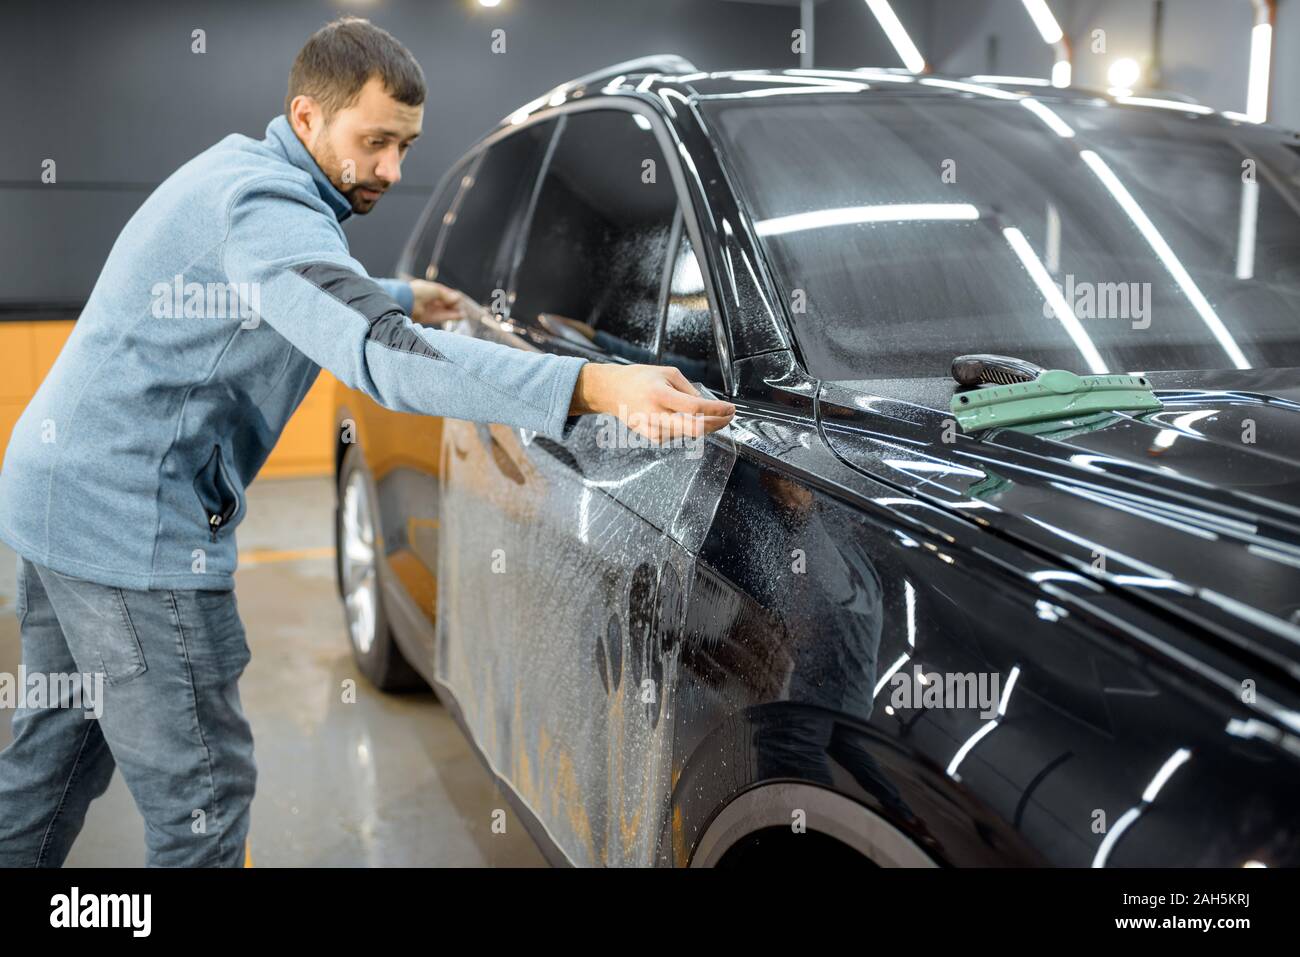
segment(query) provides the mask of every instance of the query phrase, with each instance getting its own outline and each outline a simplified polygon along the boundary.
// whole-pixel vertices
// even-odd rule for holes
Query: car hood
[[[923,388],[885,391],[881,383],[823,383],[818,392],[818,418],[824,439],[835,454],[853,468],[954,512],[1051,560],[1066,563],[1248,651],[1251,656],[1300,680],[1300,369],[1147,374],[1165,407],[1156,413],[1107,415],[1035,434],[1012,427],[964,436],[945,405],[954,387],[929,380]]]

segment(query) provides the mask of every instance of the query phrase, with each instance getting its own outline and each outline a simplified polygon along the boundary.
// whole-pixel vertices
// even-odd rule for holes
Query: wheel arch
[[[939,866],[902,832],[867,807],[836,792],[819,786],[794,782],[776,782],[749,789],[728,802],[712,819],[698,841],[690,862],[690,867],[713,867],[728,853],[763,828],[791,826],[791,808],[799,808],[806,812],[810,830],[832,838],[855,850],[876,865],[890,867],[934,867]]]

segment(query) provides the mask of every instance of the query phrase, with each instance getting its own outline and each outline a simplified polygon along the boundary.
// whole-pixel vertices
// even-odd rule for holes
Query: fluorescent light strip
[[[1045,249],[1046,260],[1045,265],[1051,274],[1055,275],[1060,270],[1061,222],[1059,212],[1053,203],[1049,202],[1046,208],[1046,223],[1047,231]]]
[[[1005,227],[1003,231],[1004,236],[1026,269],[1081,354],[1092,373],[1107,373],[1107,367],[1095,345],[1085,331],[1060,289],[1052,279],[1045,266],[1035,253],[1022,231],[1014,227]]]
[[[1172,100],[1125,95],[1118,95],[1115,100],[1123,104],[1165,109],[1181,112],[1189,112],[1204,115],[1215,113],[1213,109],[1201,104]]]
[[[909,648],[915,648],[916,630],[916,597],[914,588],[911,583],[905,581],[905,603],[907,618],[907,641]]]
[[[1259,187],[1258,180],[1243,180],[1239,219],[1239,225],[1236,261],[1236,279],[1247,280],[1253,278],[1254,274],[1257,224],[1259,200]]]
[[[1063,40],[1063,31],[1044,0],[1023,0],[1024,5],[1044,41],[1049,44],[1055,44]]]
[[[769,89],[752,90],[733,93],[710,94],[710,99],[716,100],[764,98],[773,96],[796,95],[807,93],[819,93],[831,91],[848,93],[869,90],[869,86],[862,84],[856,87],[846,84],[841,86],[831,87],[822,85],[818,86],[802,86],[798,87],[776,86]]]
[[[1253,27],[1252,31],[1246,115],[1254,122],[1261,123],[1267,120],[1272,34],[1272,26],[1268,23],[1259,23]]]
[[[885,33],[907,69],[914,73],[919,73],[925,70],[925,61],[897,17],[888,0],[864,0]]]
[[[997,714],[1000,718],[1005,716],[1010,696],[1016,684],[1021,671],[1018,666],[1014,666],[1008,676],[1006,684],[1003,690],[997,711]]]
[[[1064,138],[1071,138],[1075,137],[1075,131],[1055,112],[1038,100],[1031,97],[1026,97],[1020,101],[1022,105],[1045,123],[1056,134]]]
[[[737,72],[728,75],[728,79],[739,82],[761,82],[777,84],[781,83],[804,87],[821,85],[836,87],[850,87],[860,89],[865,88],[860,77],[848,72],[842,74],[844,79],[811,74],[807,71],[790,71],[800,74],[796,76],[784,76],[758,72]]]
[[[1065,59],[1060,59],[1053,66],[1051,78],[1051,83],[1054,87],[1061,88],[1065,88],[1070,86],[1072,82],[1072,65],[1070,61]]]
[[[873,82],[886,82],[907,83],[914,82],[915,78],[911,75],[903,73],[893,73],[883,72],[878,68],[864,67],[858,68],[854,72],[863,75]]]
[[[971,82],[997,84],[1016,85],[1049,86],[1051,81],[1043,78],[1011,76],[985,75],[975,75],[968,78]]]
[[[873,691],[873,699],[879,696],[881,691],[891,679],[907,661],[910,657],[910,653],[903,653],[878,681]]]
[[[966,221],[979,219],[979,212],[975,206],[968,204],[898,204],[849,207],[820,210],[757,221],[754,226],[760,236],[778,235],[802,230],[864,223],[922,221]]]
[[[948,765],[946,773],[956,780],[960,780],[957,770],[964,759],[979,741],[994,730],[1000,723],[1005,714],[1011,693],[1014,688],[1020,673],[1019,666],[1014,666],[1008,676],[1007,682],[1003,690],[995,717],[989,720],[961,746]]]
[[[1240,369],[1251,368],[1243,352],[1162,235],[1103,159],[1092,150],[1081,150],[1080,156],[1111,194],[1143,236],[1192,304],[1194,309],[1233,363],[1234,367]]]
[[[1136,822],[1155,799],[1162,788],[1176,770],[1191,757],[1191,752],[1185,748],[1179,748],[1164,764],[1149,784],[1144,792],[1141,804],[1128,810],[1117,821],[1100,845],[1091,865],[1094,869],[1105,867],[1111,852],[1121,836]]]
[[[1153,803],[1161,790],[1175,771],[1191,757],[1191,751],[1186,748],[1180,748],[1174,754],[1170,756],[1148,785],[1143,794],[1143,801],[1148,804]]]
[[[1019,100],[1024,98],[1023,94],[1005,91],[994,86],[982,86],[975,84],[935,77],[924,77],[919,81],[924,85],[946,88],[985,96],[998,99]]]
[[[950,762],[946,770],[948,776],[958,780],[957,769],[968,754],[981,739],[993,731],[1000,723],[1000,718],[994,718],[986,722],[969,738],[963,744],[958,750]]]
[[[1093,868],[1104,868],[1106,864],[1111,851],[1122,835],[1140,816],[1143,809],[1139,807],[1134,807],[1125,812],[1106,835],[1098,849],[1091,866]]]
[[[796,77],[805,77],[856,82],[863,80],[863,72],[869,72],[867,68],[856,68],[849,70],[821,69],[799,69],[795,68],[782,71],[786,74]],[[766,75],[759,71],[739,71],[748,74]],[[912,80],[911,76],[905,76],[906,81]]]

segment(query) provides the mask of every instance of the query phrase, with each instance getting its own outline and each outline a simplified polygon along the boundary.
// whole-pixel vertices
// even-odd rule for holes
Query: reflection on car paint
[[[581,864],[652,864],[669,807],[671,734],[692,566],[734,462],[735,451],[725,437],[698,442],[698,449],[641,448],[616,420],[584,415],[560,443],[538,436],[525,446],[514,433],[448,421],[445,435],[457,452],[444,456],[438,677],[454,690],[472,732],[571,860]],[[612,432],[623,447],[610,452],[599,439]]]
[[[438,638],[432,671],[454,691],[472,736],[573,862],[687,864],[722,808],[794,780],[842,795],[896,829],[933,861],[950,864],[1108,866],[1284,864],[1300,861],[1300,695],[1297,691],[1297,523],[1296,369],[1150,373],[1166,412],[944,439],[953,383],[931,379],[839,383],[810,379],[793,351],[781,296],[711,134],[692,110],[677,110],[673,125],[682,164],[700,280],[721,324],[716,346],[738,417],[706,459],[663,459],[628,450],[593,452],[589,420],[560,441],[448,421],[442,437],[438,508],[441,547],[427,561],[439,574]],[[1000,694],[994,716],[972,707],[925,707],[919,674],[996,676]],[[583,344],[518,313],[461,326],[462,333],[568,354]],[[688,95],[670,78],[635,78],[639,103]],[[703,76],[696,89],[743,89],[737,77]],[[393,445],[376,442],[366,455],[392,456]],[[894,694],[911,680],[912,703]]]

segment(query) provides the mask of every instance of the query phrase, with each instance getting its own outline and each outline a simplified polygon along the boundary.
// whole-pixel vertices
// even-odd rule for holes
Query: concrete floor
[[[250,488],[248,513],[237,534],[241,552],[236,591],[253,658],[241,681],[241,698],[253,729],[260,780],[252,809],[251,839],[253,866],[545,866],[545,861],[449,714],[429,693],[395,696],[377,693],[353,667],[333,574],[333,484],[327,479],[261,480]],[[68,866],[141,866],[144,859],[143,823],[119,772],[106,794],[91,806],[84,828],[67,861]],[[15,674],[20,662],[20,643],[14,606],[16,555],[0,544],[0,671]],[[492,814],[497,807],[506,810],[506,833],[491,833]],[[0,714],[0,748],[11,740],[11,712]],[[356,678],[357,702],[341,702],[342,681]]]

